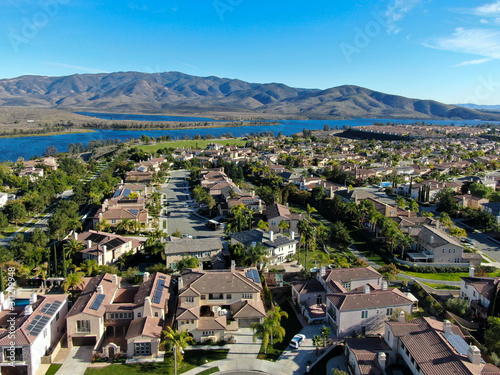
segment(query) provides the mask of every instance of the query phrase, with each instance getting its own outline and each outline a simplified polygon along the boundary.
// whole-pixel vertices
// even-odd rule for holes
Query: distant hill
[[[404,118],[427,119],[467,119],[500,120],[500,113],[444,104],[435,101],[414,99],[379,92],[356,86],[348,85],[323,90],[295,88],[278,83],[261,84],[244,82],[240,80],[215,77],[198,77],[176,72],[156,73],[152,74],[135,72],[118,72],[109,74],[88,74],[59,77],[29,76],[0,80],[0,106],[23,106],[72,110],[84,110],[131,113],[195,113],[199,114],[219,112],[224,114],[239,113],[267,114],[267,116],[285,117],[338,119],[357,118]]]
[[[500,105],[479,105],[468,103],[464,104],[457,104],[455,105],[473,109],[488,111],[500,111]]]

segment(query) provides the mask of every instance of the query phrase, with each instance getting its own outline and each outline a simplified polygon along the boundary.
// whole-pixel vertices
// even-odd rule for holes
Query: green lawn
[[[86,370],[85,375],[142,375],[146,373],[160,375],[174,375],[174,359],[172,355],[166,355],[163,363],[122,364],[114,364],[101,368],[90,368]],[[215,349],[213,350],[186,350],[184,356],[184,360],[181,364],[179,374],[190,370],[203,364],[214,361],[226,359],[227,357],[228,350],[224,349]]]
[[[460,290],[460,287],[452,286],[438,284],[428,283],[426,282],[422,284],[424,284],[432,288],[436,289],[453,290]]]
[[[17,226],[10,224],[0,233],[0,238],[4,238],[9,236],[16,232],[17,230],[21,229],[27,220],[25,221],[19,222]],[[25,228],[20,231],[23,232],[31,226],[35,224],[33,223],[32,223]]]
[[[183,140],[168,142],[159,143],[151,145],[141,145],[136,147],[144,151],[153,153],[162,148],[182,148],[189,149],[187,148],[198,149],[205,149],[208,144],[213,143],[218,143],[224,145],[230,145],[245,146],[247,141],[238,138],[236,139],[226,139],[222,140],[218,139],[208,140]]]
[[[470,274],[466,273],[421,273],[415,272],[405,271],[401,273],[408,275],[409,276],[410,276],[433,280],[452,281],[461,281],[461,277],[466,277]]]
[[[377,264],[382,266],[387,265],[385,261],[382,257],[379,252],[374,250],[374,245],[370,244],[370,240],[368,237],[366,232],[362,229],[358,229],[351,232],[350,234],[353,240],[353,244],[360,253],[364,256],[370,261],[372,261]]]
[[[46,371],[45,375],[53,375],[59,370],[62,365],[63,364],[51,364],[47,371]]]
[[[273,346],[269,345],[267,349],[267,353],[265,354],[262,346],[259,354],[257,358],[267,360],[276,361],[284,350],[286,349],[289,343],[295,334],[299,333],[302,328],[301,324],[296,316],[295,312],[288,301],[284,301],[280,304],[281,310],[288,312],[288,318],[282,318],[281,323],[282,327],[286,330],[286,334],[282,342],[273,344]]]

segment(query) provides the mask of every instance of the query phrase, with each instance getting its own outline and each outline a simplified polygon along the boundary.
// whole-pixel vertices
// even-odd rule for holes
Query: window
[[[142,313],[140,312],[138,312],[137,315],[138,318],[141,318],[142,317]]]
[[[155,312],[155,317],[159,317],[159,316],[158,312]]]
[[[343,288],[347,290],[348,291],[352,290],[351,289],[351,282],[346,282],[342,284]]]
[[[209,335],[213,335],[214,333],[214,331],[203,331],[203,335],[205,336]]]
[[[247,294],[243,293],[242,295],[242,299],[252,299],[252,294]]]
[[[378,307],[376,310],[376,314],[379,315],[380,311],[380,310]]]
[[[76,320],[77,328],[77,333],[90,333],[91,331],[90,321],[88,320],[78,320],[77,322]]]
[[[22,356],[22,347],[17,347],[12,350],[9,348],[4,348],[4,362],[18,362],[23,361]]]
[[[201,295],[201,300],[206,300],[206,295]]]
[[[392,316],[393,312],[393,308],[391,307],[392,308],[387,308],[386,313],[387,316]]]
[[[228,300],[232,298],[232,295],[231,294],[227,294],[226,296],[226,300],[227,298]]]
[[[366,310],[362,311],[361,316],[362,319],[366,319],[368,316],[368,312],[369,311]]]
[[[135,355],[145,355],[143,356],[150,355],[151,353],[151,343],[147,342],[148,343],[135,343],[134,346],[135,351]]]
[[[56,315],[56,321],[58,321],[60,316],[60,312],[57,312]]]
[[[223,299],[223,295],[222,293],[218,293],[216,294],[210,293],[209,296],[209,300],[216,300]]]
[[[186,302],[192,303],[193,301],[194,303],[194,297],[186,297]]]

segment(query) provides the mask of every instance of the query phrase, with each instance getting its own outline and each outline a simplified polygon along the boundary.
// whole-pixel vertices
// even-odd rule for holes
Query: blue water
[[[28,299],[20,299],[16,298],[14,301],[14,305],[17,306],[26,306],[30,304],[30,300]]]
[[[16,161],[20,156],[26,160],[35,155],[41,156],[48,146],[55,146],[59,152],[66,152],[70,143],[81,143],[85,146],[90,141],[94,140],[119,139],[123,141],[140,138],[144,134],[151,137],[157,137],[163,135],[169,135],[174,139],[182,139],[186,134],[190,137],[197,135],[209,135],[218,136],[229,133],[235,137],[249,135],[253,132],[273,131],[276,136],[280,131],[284,135],[291,135],[301,131],[305,128],[311,130],[322,129],[326,123],[332,128],[341,128],[345,125],[352,127],[366,125],[371,125],[375,122],[393,122],[403,124],[409,124],[420,120],[360,119],[350,120],[281,120],[278,125],[266,125],[239,127],[229,127],[194,129],[162,130],[97,130],[90,133],[64,134],[48,136],[5,138],[0,138],[0,160],[9,161]],[[435,124],[448,125],[454,124],[458,126],[483,124],[481,121],[431,121]],[[148,115],[133,115],[142,118],[148,117]]]

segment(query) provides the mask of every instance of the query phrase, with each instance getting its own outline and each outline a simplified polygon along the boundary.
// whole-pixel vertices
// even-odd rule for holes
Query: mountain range
[[[177,72],[156,73],[152,74],[136,72],[118,72],[107,74],[78,74],[60,77],[38,76],[23,76],[16,78],[0,80],[0,106],[20,106],[42,108],[54,108],[68,110],[84,110],[108,112],[137,113],[218,113],[226,115],[242,113],[251,114],[264,114],[278,118],[312,118],[337,119],[360,118],[462,119],[500,120],[500,113],[494,111],[477,109],[445,104],[435,101],[414,99],[384,93],[353,85],[345,85],[324,90],[296,88],[278,83],[250,83],[235,79],[193,76]]]

